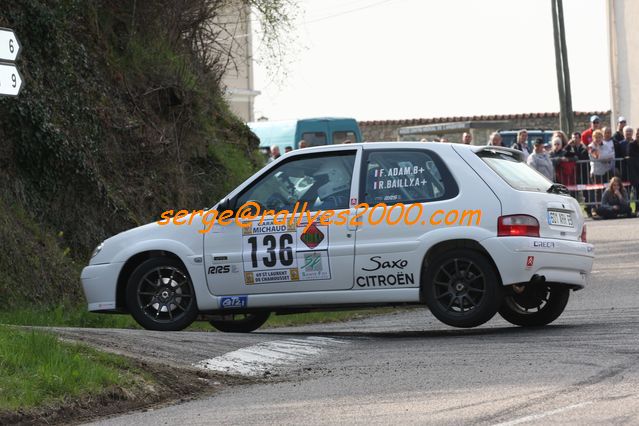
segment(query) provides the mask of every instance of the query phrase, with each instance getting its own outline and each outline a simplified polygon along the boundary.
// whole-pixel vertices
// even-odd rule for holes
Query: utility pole
[[[560,128],[569,135],[574,129],[574,114],[572,108],[571,90],[567,51],[565,35],[565,29],[563,15],[563,7],[562,0],[551,0],[552,10],[554,41],[558,89],[560,104]]]

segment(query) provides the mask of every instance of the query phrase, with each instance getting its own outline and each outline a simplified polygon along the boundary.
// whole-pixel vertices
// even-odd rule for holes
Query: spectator
[[[626,157],[628,156],[628,145],[632,140],[633,130],[630,126],[626,126],[622,129],[623,139],[618,141],[617,141],[613,135],[613,139],[616,161],[619,169],[616,174],[621,177],[622,181],[624,182],[628,181],[629,176],[628,171],[628,161]],[[628,129],[628,134],[626,134],[626,129]]]
[[[281,156],[279,146],[275,145],[272,145],[270,151],[271,156],[270,159],[267,161],[270,162],[274,161],[277,159]]]
[[[554,131],[552,135],[551,140],[557,137],[559,137],[562,143],[562,147],[564,150],[568,143],[568,139],[566,135],[563,131]]]
[[[544,142],[542,138],[537,138],[534,142],[534,152],[528,156],[527,160],[527,164],[545,176],[552,181],[554,181],[554,169],[549,155],[545,152],[544,147]]]
[[[293,150],[291,146],[286,146],[285,149],[285,153],[291,152]]]
[[[574,185],[576,184],[575,173],[576,167],[574,149],[570,144],[566,144],[566,148],[562,148],[562,142],[561,137],[557,136],[552,139],[552,148],[550,154],[549,154],[555,170],[556,181],[568,187],[574,197],[575,196]],[[573,153],[571,157],[567,156],[569,151]]]
[[[617,126],[617,130],[613,136],[613,141],[616,143],[620,142],[625,139],[624,133],[623,131],[626,125],[626,119],[622,116],[621,115],[618,119]]]
[[[528,135],[527,130],[523,129],[518,132],[517,137],[517,141],[510,148],[516,149],[522,152],[524,156],[524,160],[527,161],[527,159],[530,154],[528,147]],[[543,141],[542,143],[542,149],[543,147]]]
[[[444,143],[448,143],[449,141],[447,137],[441,137],[439,141],[440,142]],[[472,140],[472,137],[471,138]]]
[[[583,144],[587,146],[591,144],[593,138],[592,133],[600,128],[601,121],[598,115],[594,115],[590,117],[590,128],[581,133],[581,140]]]
[[[341,143],[344,144],[350,144],[352,143],[350,139],[346,139]]]
[[[299,149],[306,148],[309,146],[308,142],[303,139],[301,140],[300,140],[298,145]]]
[[[624,129],[624,133],[629,141],[627,148],[627,157],[628,177],[631,184],[634,189],[634,200],[639,200],[639,139],[633,139],[634,130],[627,125]],[[638,213],[639,207],[636,203],[635,209],[635,213]]]
[[[623,139],[618,142],[616,146],[616,157],[621,158],[628,157],[628,148],[629,144],[633,141],[634,129],[628,125],[623,128]],[[614,141],[614,136],[613,139]]]
[[[622,180],[616,176],[611,179],[607,189],[603,193],[601,205],[596,210],[597,214],[600,218],[607,219],[616,218],[620,216],[633,217],[631,210],[627,192],[623,187]]]
[[[609,171],[614,174],[619,172],[615,170],[615,162],[616,154],[615,145],[612,138],[612,131],[610,127],[603,127],[602,131],[604,136],[603,144],[608,146],[608,149],[612,150],[613,154],[613,158],[609,163]]]
[[[553,137],[550,148],[549,156],[554,167],[556,170],[560,162],[566,161],[566,152],[563,148],[562,142],[559,137]]]
[[[502,146],[502,137],[499,132],[493,132],[489,137],[488,145],[493,146]]]
[[[470,145],[472,142],[472,136],[470,132],[464,132],[462,136],[462,143],[468,145]]]
[[[573,150],[575,154],[574,160],[576,160],[575,169],[575,180],[577,185],[586,184],[588,183],[589,173],[589,163],[588,165],[589,156],[587,148],[581,141],[581,136],[580,132],[573,132],[566,148],[566,155],[568,159],[573,158],[572,154]],[[585,200],[587,196],[587,193],[584,189],[583,194]],[[577,194],[575,193],[575,199]]]
[[[614,150],[603,143],[603,132],[600,130],[595,130],[592,135],[593,139],[592,143],[588,146],[588,150],[590,158],[590,183],[602,185],[610,179],[610,160],[614,158]],[[592,217],[591,206],[597,202],[601,193],[600,188],[590,192],[589,190],[587,200],[590,204],[586,208],[586,213]]]

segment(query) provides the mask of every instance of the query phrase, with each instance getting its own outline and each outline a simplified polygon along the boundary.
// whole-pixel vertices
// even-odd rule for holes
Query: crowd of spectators
[[[612,128],[603,126],[599,115],[590,116],[590,126],[582,132],[575,131],[568,137],[563,131],[554,131],[549,144],[539,137],[532,142],[533,149],[529,149],[528,132],[524,128],[518,131],[516,140],[511,147],[522,152],[525,161],[529,165],[554,182],[567,186],[573,196],[584,201],[587,216],[597,218],[608,218],[622,216],[636,216],[638,205],[633,213],[630,206],[630,196],[639,203],[639,145],[634,128],[628,126],[625,117],[618,117],[617,126],[614,133]],[[487,145],[503,146],[503,138],[499,132],[494,132],[489,137]],[[280,148],[276,144],[270,148],[269,163],[280,157]],[[472,144],[472,134],[466,131],[461,138],[461,144]],[[301,150],[309,146],[305,140],[301,140],[298,145]],[[443,136],[435,142],[449,142]],[[294,149],[287,145],[284,152],[289,152]],[[342,143],[352,143],[349,139]]]
[[[569,139],[562,131],[553,132],[550,144],[546,144],[542,138],[535,139],[533,152],[529,152],[527,130],[518,131],[517,139],[512,148],[522,151],[527,163],[554,182],[567,186],[576,198],[583,197],[586,205],[585,210],[588,216],[596,218],[608,218],[620,216],[635,216],[637,211],[632,212],[630,206],[630,191],[636,201],[639,197],[639,142],[635,138],[635,130],[628,125],[624,117],[618,117],[616,131],[609,127],[602,127],[600,116],[594,115],[590,117],[590,127],[582,132],[574,132]],[[494,132],[489,138],[488,145],[501,145],[501,138]]]

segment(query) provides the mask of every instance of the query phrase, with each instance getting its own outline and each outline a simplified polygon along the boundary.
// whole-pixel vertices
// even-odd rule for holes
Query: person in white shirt
[[[548,178],[549,180],[554,181],[554,168],[551,160],[549,156],[545,151],[544,142],[542,138],[537,138],[534,142],[534,152],[528,156],[527,160],[527,164]]]

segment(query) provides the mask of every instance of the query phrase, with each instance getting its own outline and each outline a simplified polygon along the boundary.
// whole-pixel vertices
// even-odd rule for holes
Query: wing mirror
[[[226,210],[233,210],[232,206],[233,204],[229,198],[225,196],[218,204],[217,209],[219,213],[220,213]]]

